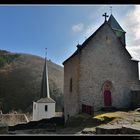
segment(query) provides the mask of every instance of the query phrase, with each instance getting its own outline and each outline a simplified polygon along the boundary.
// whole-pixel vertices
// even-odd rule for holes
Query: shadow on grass
[[[73,117],[70,117],[66,124],[63,126],[58,126],[57,129],[56,133],[59,134],[81,134],[84,129],[86,128],[90,129],[91,128],[96,128],[94,127],[98,126],[102,124],[105,124],[113,120],[115,118],[107,118],[107,117],[103,120],[97,119],[92,116],[84,114],[80,114]]]

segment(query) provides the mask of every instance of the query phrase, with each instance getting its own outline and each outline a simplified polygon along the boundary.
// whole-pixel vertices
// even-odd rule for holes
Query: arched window
[[[48,109],[48,105],[45,105],[45,110],[47,113]]]
[[[72,92],[72,78],[70,78],[70,92]]]

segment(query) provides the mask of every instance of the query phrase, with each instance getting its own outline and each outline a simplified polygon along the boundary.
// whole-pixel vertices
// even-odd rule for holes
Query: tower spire
[[[47,48],[45,48],[45,58],[47,58]]]
[[[41,96],[39,97],[43,98],[47,97],[50,98],[49,86],[48,75],[47,61],[47,48],[45,48],[46,52],[45,53],[45,61],[43,73],[41,87]]]

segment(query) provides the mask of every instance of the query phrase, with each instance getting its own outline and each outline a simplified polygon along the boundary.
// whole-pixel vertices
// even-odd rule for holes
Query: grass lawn
[[[70,117],[70,118],[66,125],[64,125],[66,126],[59,129],[58,127],[57,133],[60,134],[78,134],[80,133],[87,128],[90,131],[91,128],[93,130],[95,127],[100,125],[109,123],[117,120],[122,119],[131,114],[129,113],[131,112],[119,111],[110,112],[104,111],[97,111],[99,112],[94,112],[94,116],[92,115],[83,114],[79,114],[73,117]]]
[[[102,111],[94,112],[94,117],[93,115],[83,114],[84,113],[80,114],[76,115],[77,116],[70,117],[66,124],[63,126],[57,126],[56,128],[56,132],[48,132],[44,129],[36,130],[32,130],[29,132],[27,133],[34,134],[58,134],[62,135],[69,134],[75,135],[77,134],[81,134],[81,132],[86,131],[94,131],[97,126],[102,125],[113,122],[117,120],[124,119],[124,118],[137,112],[137,109],[135,112],[135,110],[133,111],[116,111],[112,112]]]
[[[100,120],[100,121],[104,121],[108,119],[112,120],[121,119],[122,119],[129,115],[129,113],[128,112],[116,111],[117,112],[113,112],[103,113],[95,116],[94,118]]]

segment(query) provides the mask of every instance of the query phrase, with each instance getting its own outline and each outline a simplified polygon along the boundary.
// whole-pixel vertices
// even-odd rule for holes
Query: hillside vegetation
[[[24,112],[31,112],[32,110],[32,102],[38,100],[40,96],[41,84],[42,77],[44,64],[44,59],[40,57],[34,55],[24,54],[20,54],[12,53],[5,51],[0,51],[0,106],[1,106],[4,113],[7,113],[14,110]],[[63,105],[63,67],[60,66],[54,63],[49,60],[48,63],[49,82],[50,88],[50,92],[51,96],[56,102],[56,111],[62,111]]]

